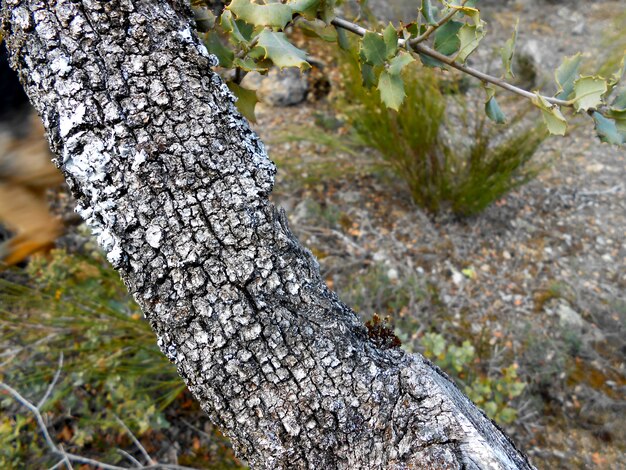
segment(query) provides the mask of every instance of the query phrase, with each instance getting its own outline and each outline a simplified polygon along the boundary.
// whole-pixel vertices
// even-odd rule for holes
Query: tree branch
[[[411,45],[411,41],[407,41],[403,39],[398,40],[399,45],[406,48],[411,51],[426,55],[460,71],[479,79],[484,82],[490,83],[523,97],[530,99],[535,99],[537,95],[507,82],[503,79],[490,75],[470,67],[458,63],[452,58],[442,54],[422,44],[417,44]],[[363,36],[370,31],[358,25],[337,17],[331,21],[332,24],[360,36]],[[573,102],[541,95],[544,99],[551,104],[560,106],[573,107]]]
[[[44,405],[57,382],[60,375],[63,364],[63,352],[61,351],[58,361],[58,366],[54,376],[45,393],[37,405],[38,411]]]
[[[146,460],[148,464],[154,465],[156,462],[149,454],[145,448],[141,443],[135,436],[124,422],[116,415],[114,415],[115,420],[117,421],[120,426],[122,426],[133,442],[142,454]]]

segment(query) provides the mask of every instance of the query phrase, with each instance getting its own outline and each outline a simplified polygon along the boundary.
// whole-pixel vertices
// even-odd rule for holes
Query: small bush
[[[0,338],[5,349],[0,366],[0,379],[36,402],[43,395],[57,368],[57,359],[62,351],[64,358],[60,378],[41,411],[50,419],[49,429],[56,441],[69,451],[111,463],[122,462],[126,457],[116,449],[126,447],[134,454],[136,450],[117,418],[121,418],[137,437],[157,454],[165,452],[168,446],[162,437],[173,421],[179,427],[179,417],[195,421],[200,411],[198,405],[186,396],[185,387],[175,368],[158,349],[153,332],[116,273],[97,252],[94,258],[71,255],[56,249],[48,261],[33,258],[28,267],[29,277],[24,285],[0,278]],[[31,415],[7,396],[0,396],[0,468],[47,468],[53,464]],[[211,449],[181,441],[181,460],[205,462],[210,455],[211,463],[202,468],[239,468],[227,441],[216,434]]]
[[[542,127],[522,124],[523,112],[515,116],[506,128],[490,123],[480,111],[467,111],[481,107],[460,93],[444,95],[443,90],[450,91],[451,83],[442,81],[435,71],[414,64],[406,68],[406,99],[398,112],[386,108],[381,102],[376,91],[363,87],[359,65],[353,55],[344,53],[341,66],[344,88],[341,98],[337,100],[337,107],[352,132],[352,136],[341,139],[343,145],[364,146],[375,149],[398,176],[406,182],[415,203],[431,213],[447,210],[461,216],[468,216],[479,212],[512,189],[525,183],[536,176],[541,167],[529,164],[539,146],[547,136]],[[456,118],[448,118],[454,109],[461,111]]]
[[[626,51],[626,36],[623,32],[624,25],[626,24],[626,11],[617,14],[613,19],[614,27],[606,29],[601,43],[603,48],[603,52],[600,56],[601,63],[597,74],[601,76],[609,77],[618,69]]]
[[[500,370],[496,373],[481,374],[474,363],[475,355],[475,349],[469,341],[465,340],[461,346],[449,345],[443,336],[437,333],[426,333],[422,339],[422,345],[424,349],[424,355],[433,361],[440,367],[452,375],[472,400],[485,411],[489,417],[503,424],[510,424],[517,419],[517,410],[511,406],[512,401],[522,393],[526,385],[517,375],[517,365],[513,364]]]

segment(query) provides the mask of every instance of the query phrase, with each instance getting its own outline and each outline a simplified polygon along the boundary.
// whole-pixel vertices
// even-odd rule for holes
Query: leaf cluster
[[[431,332],[424,335],[421,342],[424,349],[424,355],[454,377],[464,388],[469,397],[486,412],[489,417],[502,424],[510,424],[517,419],[517,411],[512,405],[513,400],[521,395],[527,384],[517,376],[517,364],[502,368],[496,372],[482,373],[478,371],[474,363],[475,357],[475,347],[466,339],[460,346],[448,344],[443,335]]]

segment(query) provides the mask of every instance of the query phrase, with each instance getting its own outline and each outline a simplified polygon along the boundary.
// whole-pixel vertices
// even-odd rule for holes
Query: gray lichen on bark
[[[285,215],[268,201],[276,171],[262,144],[233,106],[235,100],[217,74],[209,68],[216,63],[196,37],[184,12],[164,0],[3,0],[3,29],[26,90],[43,119],[58,163],[77,199],[78,208],[152,325],[160,345],[210,417],[231,438],[237,453],[255,468],[375,469],[380,468],[533,468],[506,436],[463,396],[444,374],[423,358],[397,349],[380,349],[371,341],[359,319],[323,284],[315,258],[290,233]]]

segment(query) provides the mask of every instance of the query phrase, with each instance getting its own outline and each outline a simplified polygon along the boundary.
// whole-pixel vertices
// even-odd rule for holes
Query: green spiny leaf
[[[274,64],[280,68],[289,67],[298,67],[302,69],[309,68],[310,66],[307,61],[306,53],[292,45],[286,38],[284,33],[272,31],[265,29],[259,35],[258,45],[265,50],[265,58],[271,59]]]
[[[585,76],[587,77],[581,77],[574,82],[574,106],[577,111],[592,109],[597,108],[602,102],[602,97],[607,91],[607,83],[605,79],[600,77]]]
[[[449,7],[456,10],[460,12],[464,15],[472,19],[476,27],[482,27],[483,23],[480,18],[480,11],[476,8],[465,5],[448,4]]]
[[[549,103],[545,98],[537,94],[532,100],[533,104],[539,108],[542,112],[542,116],[550,134],[557,135],[565,135],[567,128],[567,122],[558,107]]]
[[[388,73],[392,75],[399,75],[406,66],[415,60],[411,55],[411,54],[401,51],[398,55],[389,61]]]
[[[443,70],[447,70],[448,68],[446,64],[440,61],[422,53],[418,53],[420,59],[423,65],[428,67],[435,68],[440,68]]]
[[[386,58],[386,46],[382,37],[375,33],[367,31],[362,40],[361,45],[360,54],[365,62],[373,66],[384,65]]]
[[[499,106],[495,97],[495,96],[488,100],[485,104],[485,111],[488,118],[497,123],[502,124],[506,122],[506,117]]]
[[[420,33],[421,32],[423,32],[419,25],[417,23],[413,22],[414,23],[408,23],[410,24],[404,26],[402,30],[404,39],[406,40],[417,37]],[[424,28],[423,25],[422,28]]]
[[[437,23],[436,19],[435,18],[434,13],[430,0],[422,0],[422,2],[420,10],[423,16],[430,25],[436,25]]]
[[[302,18],[301,19],[298,24],[305,34],[307,33],[314,36],[318,37],[323,40],[329,42],[338,42],[338,31],[333,25],[328,25],[320,19],[310,20]]]
[[[386,59],[390,59],[390,58],[395,56],[398,50],[398,38],[397,31],[390,22],[389,24],[385,29],[383,33],[383,38],[386,48]]]
[[[626,141],[626,109],[621,109],[609,108],[605,113],[605,117],[611,119],[615,122],[617,129],[623,136]]]
[[[609,81],[608,85],[610,90],[611,90],[619,83],[626,72],[626,52],[621,60],[620,65],[618,69],[612,76]]]
[[[404,100],[405,96],[404,84],[402,78],[398,75],[390,75],[387,71],[383,71],[380,76],[378,82],[378,88],[382,102],[388,107],[397,111]]]
[[[304,17],[311,20],[315,19],[320,0],[290,0],[287,4],[291,9],[293,13],[299,13]]]
[[[246,57],[251,58],[257,61],[265,60],[270,61],[272,60],[266,57],[266,49],[258,45],[257,45],[247,52]]]
[[[574,88],[573,84],[578,72],[582,58],[581,54],[579,53],[573,56],[565,58],[562,63],[555,72],[555,79],[558,86],[558,91],[555,98],[564,99],[568,99],[572,93]]]
[[[458,35],[461,43],[459,51],[455,59],[465,63],[467,58],[478,46],[480,42],[485,35],[484,29],[480,26],[464,24],[459,30]]]
[[[253,71],[260,72],[264,72],[268,70],[271,63],[268,64],[267,61],[258,62],[254,59],[250,57],[238,58],[236,57],[233,61],[233,66],[240,68],[245,71],[249,72]]]
[[[227,68],[231,68],[233,64],[234,55],[233,51],[224,45],[221,41],[218,34],[214,31],[210,31],[207,35],[207,38],[205,43],[207,48],[210,53],[214,54],[218,58],[220,66]]]
[[[443,55],[451,55],[457,52],[461,46],[461,42],[458,36],[459,31],[463,25],[463,23],[455,21],[449,21],[439,28],[438,28],[434,35],[434,48]]]
[[[230,10],[224,10],[220,18],[220,23],[223,29],[228,32],[235,43],[242,43],[247,44],[252,40],[253,26],[239,20],[235,20]]]
[[[371,65],[362,63],[360,68],[364,86],[369,89],[375,86],[377,82],[376,74],[373,67]]]
[[[251,0],[232,0],[227,8],[238,18],[243,20],[250,24],[257,26],[266,26],[283,29],[292,18],[293,13],[292,9],[289,5],[278,3],[260,4],[252,3]]]
[[[348,39],[346,31],[342,28],[335,27],[336,32],[337,36],[337,41],[341,49],[346,50],[350,50],[350,43]]]
[[[208,9],[205,5],[201,6],[193,6],[192,4],[192,9],[198,32],[208,32],[214,28],[216,20],[216,17],[211,10]]]
[[[236,106],[243,116],[251,122],[256,122],[255,110],[255,106],[258,101],[258,99],[255,91],[246,89],[231,81],[226,83],[233,94],[237,97]]]
[[[598,112],[593,112],[593,117],[595,124],[595,128],[599,138],[603,142],[616,145],[623,145],[625,137],[618,129],[615,121],[607,118]]]
[[[485,103],[485,111],[489,119],[499,124],[506,123],[506,118],[499,105],[495,97],[495,93],[496,91],[494,85],[488,85],[484,87],[487,94],[487,99]]]
[[[613,109],[618,110],[626,110],[626,87],[619,92],[617,96],[614,100],[611,106]]]
[[[330,24],[332,20],[335,16],[335,8],[337,1],[335,0],[321,0],[321,7],[319,10],[319,17],[328,24]]]
[[[508,39],[502,49],[500,50],[502,61],[504,68],[504,77],[506,78],[514,76],[511,67],[512,62],[516,44],[519,22],[519,18],[516,23],[514,31],[510,39]]]

